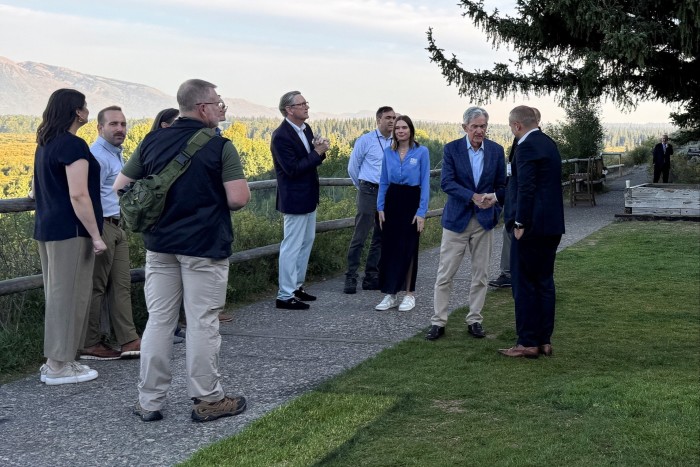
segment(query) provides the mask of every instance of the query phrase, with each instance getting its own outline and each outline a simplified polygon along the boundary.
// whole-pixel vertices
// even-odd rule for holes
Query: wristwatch
[[[523,224],[519,222],[515,221],[517,222],[514,222],[514,227],[516,230],[520,230],[524,228]]]

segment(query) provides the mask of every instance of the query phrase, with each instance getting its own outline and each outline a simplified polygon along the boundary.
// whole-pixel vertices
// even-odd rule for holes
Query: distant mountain
[[[60,88],[73,88],[85,93],[89,108],[94,118],[100,109],[112,105],[120,105],[128,118],[154,117],[160,110],[169,107],[177,107],[176,98],[146,85],[86,74],[61,67],[33,62],[15,62],[0,56],[0,115],[41,115],[52,92]],[[229,107],[228,116],[241,117],[259,117],[280,118],[280,113],[276,108],[259,105],[240,98],[223,97]],[[313,116],[317,119],[365,117],[373,114],[365,111],[356,114],[338,115],[317,113]]]

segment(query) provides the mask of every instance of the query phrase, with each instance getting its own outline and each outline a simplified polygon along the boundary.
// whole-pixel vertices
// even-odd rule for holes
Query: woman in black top
[[[88,381],[97,378],[97,372],[74,361],[84,332],[91,296],[94,255],[107,250],[101,236],[103,218],[100,197],[100,165],[91,154],[85,141],[75,135],[77,130],[86,123],[89,114],[84,94],[70,89],[59,89],[51,95],[37,131],[37,148],[35,153],[33,190],[36,203],[34,237],[37,241],[41,260],[45,294],[45,327],[44,354],[48,361],[40,369],[42,382],[51,385]]]

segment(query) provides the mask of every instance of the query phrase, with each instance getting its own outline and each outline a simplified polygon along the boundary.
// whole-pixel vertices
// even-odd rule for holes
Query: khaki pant
[[[90,301],[93,265],[95,257],[91,238],[77,237],[66,240],[43,242],[37,242],[41,262],[45,296],[45,323],[44,354],[46,358],[64,362],[75,361],[77,351],[82,342],[82,337],[87,318]]]
[[[128,244],[126,234],[121,228],[109,222],[104,222],[102,238],[108,249],[100,255],[96,256],[93,272],[92,289],[92,296],[87,329],[83,348],[88,348],[102,341],[101,319],[103,304],[107,307],[110,322],[113,327],[118,344],[122,345],[132,341],[139,337],[134,326],[131,302],[131,283]],[[109,333],[108,326],[105,333]]]
[[[180,306],[183,301],[187,320],[186,337],[186,367],[189,396],[212,402],[220,400],[225,396],[220,381],[218,360],[221,341],[218,316],[224,306],[229,268],[228,259],[215,260],[204,258],[147,251],[144,290],[149,317],[141,342],[139,394],[139,402],[144,409],[152,411],[162,409],[171,381],[171,363],[173,336],[178,320]]]
[[[472,277],[469,296],[469,312],[465,320],[467,324],[481,323],[483,319],[481,312],[483,308],[488,287],[488,272],[493,240],[493,231],[484,229],[478,222],[476,217],[472,217],[466,229],[460,233],[456,233],[449,230],[443,229],[440,251],[440,258],[434,290],[434,308],[435,312],[431,320],[432,325],[445,326],[448,316],[449,299],[453,284],[453,279],[461,264],[466,250],[468,249],[471,259],[472,266],[471,273]]]

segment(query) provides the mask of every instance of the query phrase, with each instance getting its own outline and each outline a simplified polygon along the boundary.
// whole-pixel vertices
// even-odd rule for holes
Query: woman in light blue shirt
[[[390,309],[398,306],[399,311],[408,311],[416,307],[414,294],[417,270],[419,235],[423,229],[429,200],[430,159],[428,149],[415,142],[415,128],[410,118],[404,115],[396,118],[394,126],[392,146],[385,149],[377,200],[377,208],[380,226],[382,230],[382,250],[380,263],[379,282],[381,292],[386,294],[383,300],[374,308],[381,311]],[[401,290],[406,290],[406,294],[400,305],[396,294]]]

